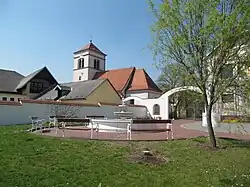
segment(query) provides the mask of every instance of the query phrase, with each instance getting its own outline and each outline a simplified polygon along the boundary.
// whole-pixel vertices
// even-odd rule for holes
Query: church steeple
[[[76,54],[80,52],[87,51],[85,50],[90,50],[95,52],[101,55],[108,56],[103,52],[95,45],[94,45],[92,40],[90,40],[90,42],[86,45],[77,51],[73,53]]]
[[[92,80],[96,73],[98,72],[105,71],[105,63],[106,59],[105,59],[107,55],[100,50],[99,48],[94,45],[92,39],[91,39],[89,43],[74,53],[74,61],[73,78],[73,82],[87,80]]]

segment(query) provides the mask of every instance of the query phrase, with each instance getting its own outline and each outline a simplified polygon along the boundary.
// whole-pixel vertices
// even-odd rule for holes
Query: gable
[[[134,74],[130,85],[129,86],[128,91],[134,91],[145,90],[157,92],[162,92],[159,88],[151,78],[146,72],[144,69],[137,69]]]
[[[121,104],[122,100],[122,99],[119,94],[108,80],[106,79],[103,83],[92,92],[86,99],[88,101],[90,101],[94,103],[99,103],[97,102],[104,103]]]
[[[85,52],[83,51],[89,50],[105,56],[107,55],[101,51],[97,46],[92,43],[92,41],[90,41],[90,43],[86,45],[77,51],[73,53],[76,54],[80,52]]]
[[[44,67],[30,74],[22,79],[18,85],[17,84],[16,90],[19,90],[23,88],[30,82],[33,80],[37,79],[38,80],[43,80],[47,82],[48,82],[48,87],[55,84],[58,84],[56,80],[52,75],[48,69],[46,68],[48,67]]]

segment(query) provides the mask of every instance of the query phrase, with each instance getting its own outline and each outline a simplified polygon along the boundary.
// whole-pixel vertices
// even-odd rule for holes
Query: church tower
[[[97,72],[101,72],[105,71],[105,63],[106,59],[105,59],[107,55],[97,48],[92,42],[92,40],[89,41],[91,42],[79,50],[75,52],[74,53],[74,59],[73,78],[73,82],[89,80],[92,80]]]

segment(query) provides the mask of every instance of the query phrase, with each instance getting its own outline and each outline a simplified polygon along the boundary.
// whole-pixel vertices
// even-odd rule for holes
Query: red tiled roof
[[[131,68],[126,68],[110,70],[104,72],[100,72],[96,73],[93,79],[108,79],[117,91],[122,95],[122,91],[123,91],[128,88],[128,91],[146,90],[150,90],[158,92],[162,92],[150,77],[145,71],[144,69],[137,69],[134,67],[129,67]],[[132,81],[129,80],[133,79],[132,80]]]
[[[105,52],[104,54],[98,47],[96,47],[92,42],[91,40],[90,43],[86,45],[77,51],[75,53],[86,50],[91,50],[104,55],[106,56]]]
[[[126,68],[110,70],[104,72],[96,73],[94,77],[94,79],[108,79],[117,91],[119,92],[123,91],[125,87],[130,79],[130,78],[135,70],[135,67],[129,67],[131,68]]]
[[[144,69],[137,69],[134,74],[132,82],[128,90],[128,91],[145,90],[150,90],[158,92],[162,92],[150,77],[145,71]]]

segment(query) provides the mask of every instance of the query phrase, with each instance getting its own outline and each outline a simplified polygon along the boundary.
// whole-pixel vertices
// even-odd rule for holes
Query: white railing
[[[111,131],[119,133],[120,132],[126,132],[127,138],[127,140],[131,140],[131,133],[132,119],[90,119],[91,137],[90,136],[91,140],[93,138],[94,130],[97,132],[97,136],[99,137],[99,132],[102,131],[108,132]]]
[[[173,121],[175,120],[161,120],[157,123],[154,119],[151,124],[150,121],[143,123],[144,121],[138,123],[138,121],[134,123],[133,124],[133,119],[88,119],[88,126],[87,126],[90,130],[90,139],[94,139],[94,132],[96,132],[95,134],[97,135],[97,139],[99,139],[99,132],[116,132],[118,137],[119,132],[120,133],[125,132],[126,134],[126,139],[131,141],[132,137],[132,131],[162,131],[166,132],[166,138],[168,141],[170,132],[171,134],[171,139],[174,139],[174,135],[172,125],[173,127]],[[56,128],[56,137],[61,123],[63,136],[64,138],[64,131],[66,127],[66,123],[67,123],[69,119],[60,119],[59,123],[55,117],[50,119],[51,121],[50,127],[53,127],[52,126]],[[86,118],[80,119],[82,118],[73,118],[69,120],[71,121],[70,122],[81,122],[81,120],[87,121],[86,120]]]

